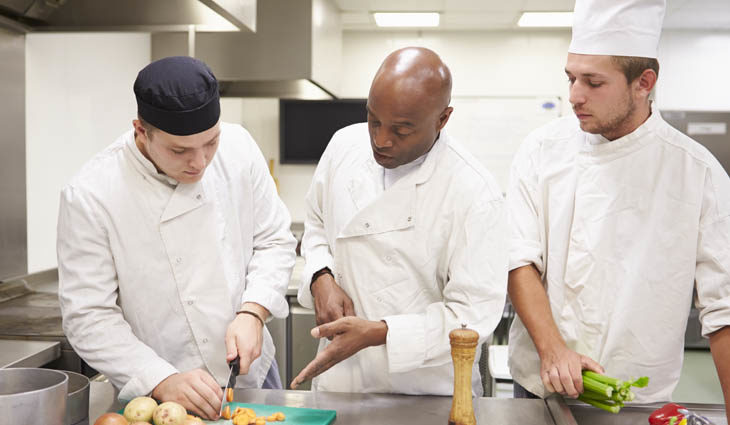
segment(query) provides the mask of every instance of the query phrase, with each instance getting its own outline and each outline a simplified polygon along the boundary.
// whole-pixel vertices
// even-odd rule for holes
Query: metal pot
[[[67,401],[65,425],[88,425],[89,401],[89,397],[90,383],[88,378],[81,374],[69,371],[61,371],[67,375],[69,379],[68,384],[68,394]]]
[[[68,383],[69,377],[62,372],[48,369],[22,368],[12,368],[8,369],[0,369],[0,420],[0,425],[64,425]]]

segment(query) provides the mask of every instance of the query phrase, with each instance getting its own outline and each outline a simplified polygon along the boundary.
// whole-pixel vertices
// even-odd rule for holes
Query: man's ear
[[[657,75],[655,71],[651,69],[645,69],[639,77],[635,81],[635,88],[641,95],[641,97],[648,97],[652,90],[655,86],[657,81]]]
[[[139,135],[143,137],[146,141],[148,138],[148,133],[147,131],[139,119],[136,119],[132,121],[133,127],[134,127],[135,135]]]
[[[453,107],[448,106],[450,107],[445,108],[442,112],[439,117],[439,123],[438,130],[440,131],[445,126],[449,119],[451,114],[453,111]]]

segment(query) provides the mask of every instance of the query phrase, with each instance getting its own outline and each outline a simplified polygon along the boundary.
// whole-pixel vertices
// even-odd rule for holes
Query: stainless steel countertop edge
[[[564,399],[556,394],[545,399],[546,405],[556,425],[578,425],[569,408]]]

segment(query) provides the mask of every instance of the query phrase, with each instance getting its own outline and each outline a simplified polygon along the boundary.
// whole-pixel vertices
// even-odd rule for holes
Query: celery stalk
[[[615,389],[619,388],[623,385],[623,381],[619,380],[619,379],[600,374],[594,372],[592,371],[586,370],[582,373],[584,377],[588,377],[598,382],[611,386]]]
[[[583,396],[585,398],[594,400],[599,401],[604,401],[608,402],[612,401],[612,398],[608,397],[604,394],[600,394],[592,391],[585,391],[579,395]]]
[[[583,379],[583,383],[584,389],[595,392],[599,394],[604,394],[610,398],[613,392],[613,388],[606,384],[596,381],[584,375]]]
[[[622,407],[620,405],[612,404],[607,403],[609,402],[604,402],[583,397],[583,395],[579,395],[578,399],[588,404],[611,413],[618,413]]]

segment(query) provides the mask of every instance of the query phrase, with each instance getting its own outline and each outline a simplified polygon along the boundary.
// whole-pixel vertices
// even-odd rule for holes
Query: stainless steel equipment
[[[66,408],[65,425],[89,425],[89,420],[88,416],[89,410],[90,380],[85,376],[74,372],[66,371],[61,371],[69,377],[68,386]]]
[[[122,2],[114,0],[0,0],[0,15],[11,25],[31,31],[187,31],[189,25],[199,25],[208,30],[219,30],[220,23],[226,23],[226,30],[256,31],[256,10],[257,0],[126,0]]]
[[[62,372],[48,369],[16,368],[0,369],[0,425],[36,424],[51,425],[64,425],[66,413],[66,402],[68,383],[68,376]]]
[[[222,97],[265,97],[311,99],[327,99],[336,98],[341,79],[342,47],[342,17],[334,0],[265,0],[257,3],[257,24],[255,33],[239,32],[200,32],[196,34],[193,42],[196,57],[208,65],[219,80]],[[151,56],[153,60],[163,57],[184,54],[191,50],[189,34],[170,32],[154,32],[151,37]]]
[[[726,171],[730,173],[730,112],[675,111],[661,111],[662,118],[675,128],[687,135],[707,148],[719,161]]]
[[[60,342],[60,358],[44,366],[60,370],[68,370],[83,374],[90,377],[95,375],[96,371],[87,366],[74,351],[63,333],[61,313],[58,298],[58,284],[57,269],[33,274],[0,284],[0,340],[27,340],[56,341]]]
[[[26,368],[31,367],[40,367],[60,358],[60,343],[56,341],[40,341],[22,340],[0,339],[0,368],[13,367],[22,367]]]
[[[0,126],[3,130],[0,134],[0,191],[2,197],[0,204],[0,281],[27,273],[26,191],[25,124],[25,38],[23,34],[9,32],[0,28],[0,100]]]
[[[290,315],[287,320],[287,337],[287,385],[316,357],[319,344],[319,340],[312,337],[310,332],[312,328],[316,327],[316,322],[314,310],[308,309],[299,305],[295,297],[289,297],[290,307]],[[311,380],[299,385],[299,389],[306,390],[311,389]]]
[[[730,173],[730,112],[675,111],[661,111],[662,118],[671,125],[707,148],[718,160],[726,172]],[[685,335],[685,347],[702,349],[709,348],[709,341],[701,336],[701,326],[699,320],[699,311],[692,305]]]

